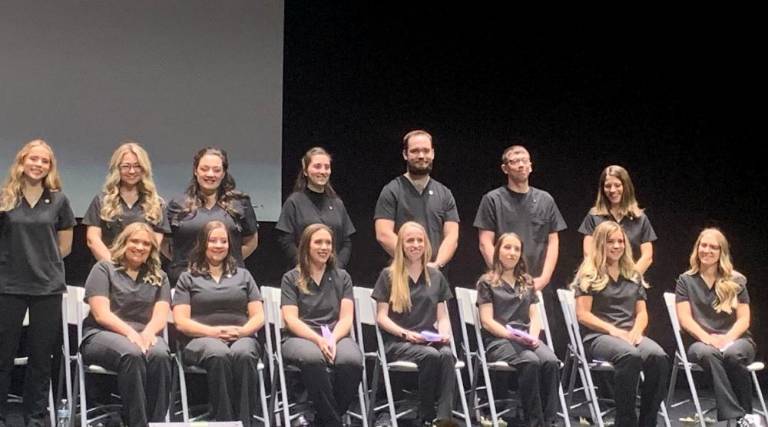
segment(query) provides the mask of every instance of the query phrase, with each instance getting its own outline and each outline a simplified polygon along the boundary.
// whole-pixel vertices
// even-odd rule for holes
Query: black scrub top
[[[293,305],[298,307],[298,318],[318,333],[322,326],[327,325],[332,331],[339,319],[342,299],[354,300],[353,285],[350,275],[344,270],[336,268],[327,268],[322,277],[320,286],[311,277],[308,286],[309,294],[301,293],[298,287],[298,280],[300,276],[298,268],[294,268],[283,275],[281,283],[281,306]]]
[[[580,287],[575,287],[575,297],[584,296],[589,296],[593,297],[591,312],[600,319],[618,328],[629,331],[634,325],[636,314],[636,303],[641,300],[645,301],[648,297],[645,288],[640,284],[619,276],[618,280],[615,281],[609,277],[609,281],[605,288],[598,292],[591,291],[582,291]],[[594,331],[582,325],[581,329],[582,337],[585,341],[604,334],[602,332]]]
[[[256,216],[248,196],[232,200],[231,206],[237,213],[237,218],[233,216],[223,208],[217,204],[210,208],[200,207],[193,213],[182,214],[184,207],[185,196],[180,196],[171,200],[168,205],[167,211],[171,232],[168,237],[172,238],[172,258],[169,269],[169,278],[173,287],[182,272],[188,268],[188,257],[195,244],[198,234],[208,222],[215,220],[223,222],[227,227],[232,237],[229,246],[230,253],[236,258],[239,267],[244,267],[242,252],[242,238],[257,234],[258,224]]]
[[[171,303],[171,294],[168,279],[163,271],[160,286],[144,282],[145,271],[141,270],[135,281],[128,275],[121,266],[117,265],[110,261],[100,261],[93,266],[85,284],[85,303],[90,297],[101,296],[108,298],[110,302],[110,311],[138,332],[142,331],[151,319],[155,304],[162,301]],[[91,313],[83,322],[84,338],[103,329],[97,322]]]
[[[389,318],[400,327],[411,331],[420,332],[426,330],[437,332],[437,308],[438,304],[453,298],[448,282],[439,270],[428,266],[425,273],[429,274],[430,282],[428,286],[423,272],[415,283],[409,276],[409,289],[411,304],[411,310],[400,313],[394,312],[390,303],[388,314]],[[391,279],[389,266],[381,271],[372,293],[372,298],[378,302],[389,304],[391,293]],[[385,340],[390,341],[396,340],[403,341],[402,337],[396,337],[382,330]]]
[[[640,247],[643,243],[656,241],[657,237],[653,228],[647,216],[643,213],[638,217],[632,217],[624,216],[621,221],[616,221],[612,215],[596,215],[588,213],[584,219],[578,230],[580,234],[591,235],[599,224],[606,221],[613,221],[618,223],[626,233],[632,248],[634,258],[637,259],[641,256]]]
[[[530,286],[514,286],[502,280],[500,284],[495,286],[488,282],[482,280],[477,283],[477,301],[476,303],[478,307],[484,304],[492,304],[494,320],[503,325],[509,325],[517,329],[528,332],[530,327],[530,306],[539,302],[535,289]],[[482,334],[485,341],[497,339],[497,337],[483,329]]]
[[[296,251],[303,231],[308,225],[319,223],[327,225],[333,232],[333,246],[337,255],[337,266],[343,269],[349,262],[351,247],[345,247],[345,243],[356,230],[341,199],[337,197],[330,197],[324,193],[317,193],[307,188],[303,191],[292,193],[285,202],[283,206],[275,228],[280,231],[287,234],[291,241],[282,247],[295,266],[296,260]]]
[[[83,225],[99,227],[101,230],[103,243],[109,248],[115,239],[123,230],[127,226],[135,222],[144,222],[151,226],[154,232],[164,234],[170,233],[170,227],[167,216],[165,206],[162,206],[161,216],[157,224],[148,223],[145,218],[145,214],[141,205],[143,197],[142,195],[130,208],[120,196],[119,200],[122,210],[121,215],[117,216],[111,221],[105,221],[100,216],[104,195],[101,194],[94,197],[85,214],[82,221]]]
[[[18,206],[9,211],[0,212],[0,294],[30,295],[35,296],[62,294],[66,292],[64,264],[58,248],[57,231],[74,228],[76,221],[67,197],[62,193],[45,189],[36,205],[32,207],[27,203],[26,199],[22,197]]]
[[[689,302],[693,319],[706,331],[711,334],[726,334],[737,320],[737,315],[735,307],[730,313],[715,311],[714,306],[718,299],[714,287],[710,288],[698,273],[691,275],[683,273],[678,277],[675,290],[676,302]],[[746,279],[739,273],[735,281],[742,286],[737,294],[737,303],[742,304],[750,304],[750,298],[746,286]],[[752,336],[748,330],[742,337]]]
[[[552,196],[547,192],[530,186],[528,193],[518,193],[513,191],[506,186],[502,186],[485,194],[480,203],[473,225],[477,228],[483,230],[493,231],[496,239],[503,233],[514,232],[524,241],[524,254],[529,272],[535,277],[541,275],[548,245],[548,234],[565,230],[567,226]]]
[[[405,222],[412,221],[419,223],[426,229],[432,248],[432,260],[436,259],[438,251],[443,239],[443,226],[445,222],[460,222],[455,200],[450,189],[431,177],[424,189],[420,194],[409,179],[402,174],[391,181],[382,189],[375,208],[374,220],[379,219],[391,220],[395,222],[395,234]]]

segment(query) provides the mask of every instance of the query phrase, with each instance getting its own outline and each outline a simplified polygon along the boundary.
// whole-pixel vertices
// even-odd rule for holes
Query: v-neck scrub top
[[[443,226],[445,222],[459,222],[459,215],[454,197],[447,187],[431,177],[423,191],[419,193],[409,179],[402,174],[391,181],[382,189],[375,208],[374,219],[387,219],[395,222],[395,234],[405,222],[414,221],[420,224],[426,229],[432,248],[432,258],[435,259],[443,239]]]
[[[714,306],[718,299],[714,285],[710,288],[699,273],[691,275],[683,273],[678,277],[675,290],[676,302],[689,302],[693,319],[709,334],[726,334],[737,320],[737,313],[734,307],[730,313],[715,311]],[[737,304],[750,304],[750,298],[745,283],[738,283],[741,287],[737,292]],[[741,337],[751,337],[748,329]],[[746,277],[740,280],[746,281]]]
[[[142,207],[143,195],[130,208],[120,196],[119,200],[122,210],[121,215],[114,217],[112,221],[107,221],[101,218],[100,214],[103,204],[104,194],[99,194],[94,197],[83,218],[82,223],[83,225],[99,227],[102,233],[101,237],[102,241],[107,247],[111,246],[114,240],[122,231],[127,226],[135,222],[147,222],[156,233],[166,234],[171,231],[166,212],[165,206],[163,205],[158,224],[148,223],[145,218],[145,213]]]
[[[298,306],[298,318],[318,333],[322,326],[327,325],[332,331],[339,319],[342,299],[354,300],[352,279],[349,274],[344,270],[336,268],[326,268],[319,284],[310,278],[310,282],[307,286],[309,293],[302,293],[298,286],[298,282],[300,275],[298,268],[294,268],[283,275],[281,285],[281,306],[291,305]]]
[[[0,294],[8,294],[40,296],[66,293],[65,273],[63,260],[59,251],[57,235],[59,231],[73,228],[76,223],[74,215],[67,198],[63,193],[45,189],[36,205],[32,208],[22,196],[19,205],[9,211],[0,212]]]
[[[170,264],[169,275],[172,285],[182,272],[188,268],[188,257],[195,244],[198,234],[208,222],[215,220],[223,222],[233,238],[229,243],[230,251],[237,261],[239,267],[244,267],[242,252],[242,238],[255,235],[258,230],[258,222],[249,197],[245,196],[239,199],[232,200],[231,205],[238,217],[234,217],[217,203],[211,208],[200,207],[193,213],[182,214],[184,207],[185,196],[180,196],[171,200],[168,205],[167,212],[171,228],[172,248],[173,259]]]
[[[605,288],[599,291],[589,290],[583,291],[577,286],[574,294],[576,298],[583,296],[589,296],[593,297],[591,312],[600,319],[623,330],[630,330],[634,325],[636,317],[636,302],[647,300],[646,289],[640,284],[620,276],[617,281],[610,278]],[[587,341],[603,334],[602,332],[594,331],[581,324],[582,340]]]
[[[290,257],[292,262],[296,262],[296,250],[303,232],[307,226],[316,223],[323,223],[333,231],[333,246],[337,255],[338,266],[343,269],[349,261],[350,253],[349,249],[343,251],[345,243],[356,230],[341,199],[337,197],[330,197],[324,193],[317,193],[309,189],[303,191],[295,192],[290,195],[283,205],[280,215],[275,228],[289,235],[292,243],[290,248],[284,248],[285,253]]]

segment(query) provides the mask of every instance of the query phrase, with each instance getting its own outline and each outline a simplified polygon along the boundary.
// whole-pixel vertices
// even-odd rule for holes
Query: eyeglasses
[[[138,172],[142,172],[143,171],[143,167],[141,165],[137,164],[121,164],[120,163],[119,168],[122,172],[129,172],[132,170],[134,170]]]
[[[511,159],[507,159],[505,162],[506,164],[514,166],[515,165],[520,164],[524,165],[528,165],[531,163],[530,159],[526,158],[515,158]]]

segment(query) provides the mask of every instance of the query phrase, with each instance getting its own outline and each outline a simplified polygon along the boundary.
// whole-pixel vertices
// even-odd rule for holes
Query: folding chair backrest
[[[554,344],[552,338],[551,332],[549,327],[548,318],[545,306],[544,299],[543,295],[541,291],[536,291],[536,294],[539,301],[537,305],[537,311],[539,319],[538,319],[542,329],[544,330],[546,341],[547,346],[554,351]]]
[[[279,328],[284,328],[285,326],[280,312],[281,288],[266,286],[261,287],[261,293],[264,299],[265,311],[265,322],[269,322],[270,325],[278,322]]]
[[[561,305],[567,329],[569,333],[569,338],[574,349],[579,357],[586,361],[586,356],[581,337],[578,320],[576,315],[575,300],[574,292],[570,290],[560,289],[557,292]]]
[[[680,332],[681,328],[679,322],[676,310],[676,298],[675,293],[665,292],[664,295],[665,304],[669,315],[676,342],[678,356],[683,362],[688,363],[687,356]]]
[[[83,321],[88,315],[90,311],[90,306],[84,301],[85,295],[85,290],[83,287],[69,286],[67,288],[67,294],[65,299],[66,303],[64,310],[63,316],[66,320],[67,324],[77,326],[77,342],[80,343],[82,339],[82,333]]]
[[[355,286],[353,291],[355,300],[356,314],[361,324],[374,326],[376,323],[376,315],[374,310],[375,304],[371,297],[372,295],[372,289],[363,287]]]
[[[477,290],[472,289],[456,287],[455,290],[460,319],[462,323],[466,323],[475,326],[475,306],[477,299]]]

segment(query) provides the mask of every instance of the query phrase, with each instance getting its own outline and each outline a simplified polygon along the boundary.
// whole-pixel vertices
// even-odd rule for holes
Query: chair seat
[[[402,372],[418,372],[418,367],[416,363],[408,361],[394,361],[396,362],[391,362],[387,365],[390,370]],[[462,361],[457,361],[455,365],[455,369],[462,369],[465,367],[465,363]]]
[[[205,368],[195,365],[185,365],[183,370],[187,373],[196,374],[206,374],[207,370]],[[257,366],[257,370],[263,370],[265,366],[262,362],[258,362]]]
[[[589,365],[590,369],[596,370],[599,371],[609,371],[614,370],[614,367],[611,362],[605,361],[593,360]]]
[[[487,365],[489,370],[498,371],[509,372],[513,372],[517,370],[506,362],[502,361],[497,361],[495,362],[488,362]]]
[[[113,371],[107,369],[99,365],[87,365],[85,368],[86,372],[91,373],[97,374],[112,375],[117,375],[117,373]]]
[[[19,357],[14,359],[14,366],[26,366],[28,363],[28,357]]]
[[[753,362],[747,366],[747,368],[750,372],[754,372],[764,370],[765,366],[763,362]]]

